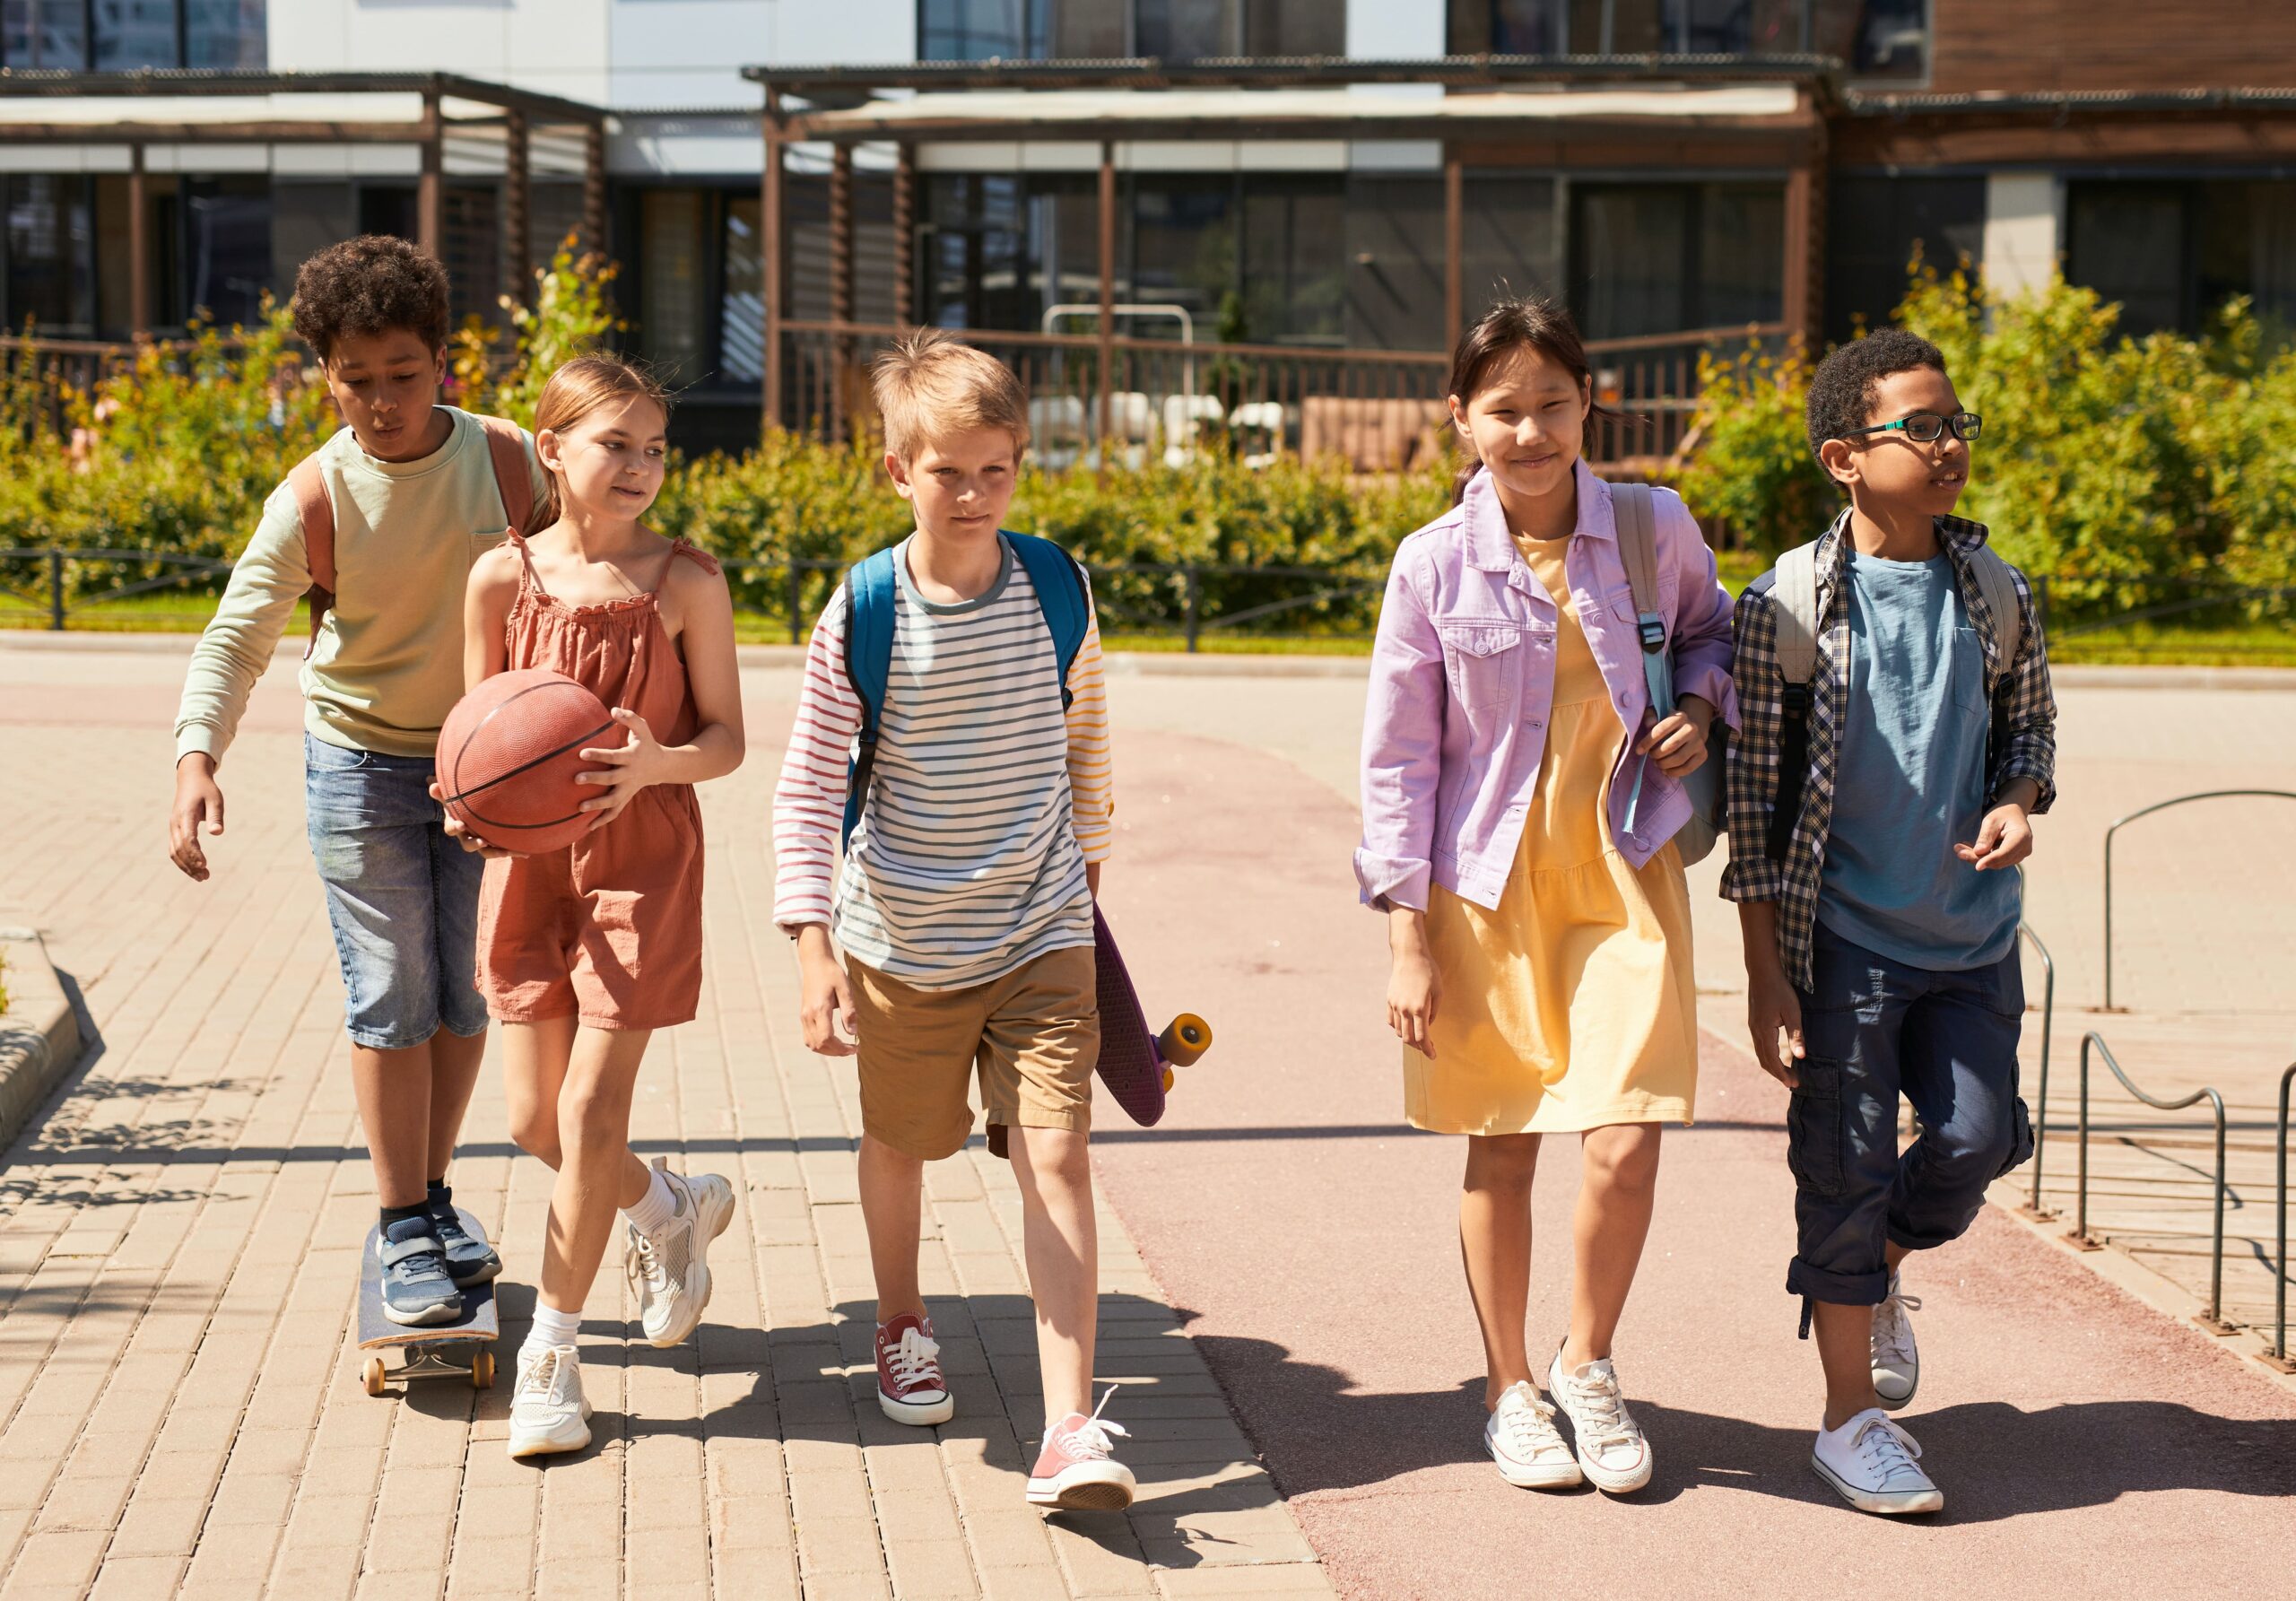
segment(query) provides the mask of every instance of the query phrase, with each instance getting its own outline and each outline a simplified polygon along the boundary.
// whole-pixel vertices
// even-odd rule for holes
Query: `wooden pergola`
[[[117,73],[0,71],[0,101],[73,100],[83,119],[35,120],[30,105],[12,105],[0,114],[0,144],[126,147],[128,154],[131,329],[138,339],[150,335],[153,296],[147,236],[146,150],[152,145],[416,145],[420,152],[416,204],[418,244],[436,257],[444,253],[445,141],[451,132],[500,128],[505,145],[502,292],[522,300],[529,291],[532,263],[528,242],[533,126],[537,123],[578,126],[584,136],[583,231],[591,240],[604,240],[606,224],[604,109],[582,102],[452,74],[372,72],[259,72],[173,69]],[[168,117],[165,103],[271,96],[420,97],[416,117],[326,117],[290,115],[254,117],[215,115],[213,106]],[[152,115],[98,121],[88,102],[150,102]],[[480,108],[475,112],[448,111],[449,100]]]
[[[994,61],[876,66],[748,67],[743,74],[764,91],[761,242],[764,290],[764,409],[767,427],[782,422],[783,339],[790,262],[786,155],[791,144],[828,143],[831,325],[854,323],[854,146],[893,144],[894,321],[915,321],[916,152],[920,144],[1065,142],[1098,144],[1098,335],[1103,371],[1112,366],[1117,276],[1118,144],[1138,141],[1440,140],[1444,192],[1445,328],[1454,334],[1464,326],[1465,176],[1469,167],[1662,167],[1670,171],[1761,169],[1786,171],[1783,324],[1814,337],[1828,115],[1839,64],[1828,57],[1559,58],[1484,57],[1389,61],[1323,58],[1211,61]],[[1361,96],[1348,91],[1374,85],[1442,85],[1443,98]]]

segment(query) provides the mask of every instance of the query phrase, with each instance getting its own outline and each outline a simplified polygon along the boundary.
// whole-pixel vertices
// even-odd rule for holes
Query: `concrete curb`
[[[80,1057],[82,1043],[75,1014],[37,934],[29,928],[0,927],[0,954],[4,956],[8,1010],[0,1015],[0,1152],[8,1148]]]
[[[1365,678],[1369,673],[1369,656],[1113,651],[1105,659],[1112,675],[1156,677]],[[2296,669],[2162,666],[2067,666],[2051,669],[2058,688],[2296,692]],[[0,628],[0,649],[62,652],[188,655],[197,634],[65,632]],[[757,644],[739,647],[741,664],[752,668],[794,668],[803,664],[804,646]],[[300,657],[307,641],[299,634],[283,636],[274,654]]]

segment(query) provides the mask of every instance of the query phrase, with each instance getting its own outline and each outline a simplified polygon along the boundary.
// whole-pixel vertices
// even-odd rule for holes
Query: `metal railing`
[[[2127,824],[2167,809],[2201,801],[2234,798],[2274,798],[2296,801],[2296,792],[2263,789],[2235,789],[2196,793],[2174,797],[2141,808],[2113,822],[2105,831],[2103,852],[2103,923],[2104,1011],[2117,1011],[2114,999],[2113,919],[2114,896],[2113,848],[2116,833]]]
[[[2289,1167],[2292,1083],[2296,1081],[2296,1062],[2283,1070],[2279,1084],[2277,1126],[2275,1198],[2274,1341],[2267,1355],[2283,1371],[2296,1372],[2296,1362],[2290,1359],[2287,1336],[2287,1292],[2290,1261],[2288,1245]]]
[[[961,328],[956,335],[1010,365],[1029,394],[1034,451],[1051,466],[1159,458],[1178,466],[1215,444],[1253,465],[1283,451],[1312,458],[1336,457],[1363,473],[1408,469],[1447,449],[1448,356],[1441,352],[1245,344],[1209,344],[1137,337]],[[1664,464],[1683,449],[1699,402],[1699,354],[1732,342],[1783,340],[1783,326],[1754,325],[1588,343],[1596,396],[1614,416],[1591,429],[1585,453],[1592,464]],[[787,321],[781,415],[787,426],[840,439],[871,421],[867,361],[905,330],[896,325],[834,321]]]
[[[34,583],[44,583],[46,597],[37,604],[9,605],[10,600],[33,601],[33,592],[0,579],[0,615],[45,615],[49,631],[65,631],[71,614],[136,596],[174,589],[179,591],[203,580],[230,574],[232,563],[219,559],[137,550],[34,548],[0,550],[0,574],[15,566],[32,565],[35,569]],[[107,564],[135,569],[163,568],[174,570],[121,583],[90,595],[79,587],[88,568]]]
[[[2038,1221],[2056,1217],[2056,1212],[2042,1205],[2042,1172],[2047,1135],[2047,1111],[2054,1012],[2055,965],[2049,951],[2032,928],[2020,920],[2019,935],[2032,945],[2044,968],[2043,1018],[2038,1081],[2033,1111],[2034,1147],[2031,1180],[2031,1199],[2027,1210],[2028,1215]]]
[[[2180,1100],[2170,1101],[2154,1097],[2134,1083],[2119,1066],[2101,1035],[2092,1030],[2083,1038],[2080,1058],[2079,1137],[2075,1225],[2067,1237],[2083,1249],[2100,1249],[2102,1244],[2089,1234],[2087,1214],[2090,1118],[2090,1063],[2092,1047],[2124,1088],[2143,1104],[2161,1111],[2181,1111],[2206,1098],[2213,1109],[2215,1122],[2215,1155],[2213,1222],[2209,1300],[2203,1323],[2218,1333],[2233,1332],[2222,1317],[2225,1210],[2228,1191],[2226,1108],[2222,1097],[2213,1087],[2205,1085]]]

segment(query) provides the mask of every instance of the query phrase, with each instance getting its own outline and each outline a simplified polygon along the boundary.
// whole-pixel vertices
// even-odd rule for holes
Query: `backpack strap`
[[[309,640],[305,651],[307,660],[316,645],[325,617],[334,603],[336,572],[335,556],[335,520],[317,453],[300,461],[290,472],[287,483],[294,499],[305,542],[311,582],[308,590]]]
[[[1057,544],[1036,535],[1005,534],[1029,576],[1055,645],[1064,712],[1072,705],[1074,695],[1068,680],[1090,623],[1090,612],[1083,574],[1073,558]]]
[[[1995,688],[2009,674],[2022,648],[2022,619],[2013,575],[2009,564],[1987,546],[1980,546],[1971,553],[1970,566],[1993,621],[1996,648],[1997,671],[1995,675]]]
[[[508,529],[515,533],[525,533],[535,505],[525,432],[511,420],[491,416],[474,416],[486,439],[497,486],[503,504]]]
[[[1783,688],[1778,781],[1766,841],[1766,854],[1773,861],[1786,861],[1800,814],[1809,770],[1809,718],[1813,700],[1812,685],[1816,666],[1817,609],[1816,588],[1818,541],[1787,551],[1778,561],[1772,594],[1776,660]]]
[[[1644,483],[1609,485],[1617,540],[1637,615],[1643,667],[1652,717],[1661,720],[1671,713],[1674,699],[1665,620],[1659,607],[1653,490]],[[1634,828],[1648,760],[1647,755],[1639,762],[1626,814],[1626,829],[1631,833]]]
[[[848,766],[848,787],[840,846],[847,847],[860,818],[871,780],[882,715],[887,694],[897,613],[895,547],[879,551],[855,566],[847,578],[848,616],[844,640],[844,660],[848,680],[862,702],[862,717],[855,754]]]

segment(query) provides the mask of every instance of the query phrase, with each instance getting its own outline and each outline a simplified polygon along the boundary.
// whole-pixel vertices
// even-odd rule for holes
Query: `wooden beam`
[[[1444,245],[1445,345],[1448,345],[1458,338],[1465,326],[1464,232],[1464,163],[1455,146],[1447,146],[1444,169],[1445,218],[1444,224]]]
[[[152,318],[152,286],[149,232],[149,203],[144,147],[140,144],[131,146],[131,161],[128,178],[129,320],[132,337],[140,341],[151,337]]]
[[[530,151],[530,125],[526,112],[513,109],[509,115],[506,126],[506,165],[504,196],[504,236],[502,257],[502,294],[515,303],[526,303],[532,293]]]
[[[893,321],[904,326],[916,323],[915,284],[916,271],[915,144],[904,141],[898,147],[893,178],[892,204],[895,257],[893,266]]]
[[[420,170],[417,193],[417,242],[420,248],[443,262],[443,135],[440,97],[434,91],[424,94]]]
[[[1114,143],[1101,142],[1098,194],[1099,347],[1098,355],[1099,396],[1098,426],[1102,469],[1108,465],[1112,444],[1115,338],[1114,319],[1117,239],[1117,179]]]
[[[586,251],[607,254],[610,248],[607,209],[605,129],[602,121],[594,121],[585,126],[581,248]]]
[[[764,311],[762,422],[765,431],[776,431],[782,422],[784,282],[786,190],[782,132],[783,113],[778,91],[768,89],[762,122],[763,151],[760,224],[761,278]]]
[[[1819,350],[1823,329],[1824,214],[1827,168],[1823,125],[1820,122],[1811,154],[1788,171],[1785,192],[1784,250],[1781,319],[1791,335],[1798,335],[1811,352]]]
[[[829,188],[830,274],[831,318],[833,323],[848,323],[854,318],[855,270],[852,147],[840,144],[832,152]],[[840,337],[832,343],[829,403],[831,438],[840,440],[846,438],[848,426],[846,397],[848,372],[854,348],[851,339]]]

